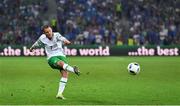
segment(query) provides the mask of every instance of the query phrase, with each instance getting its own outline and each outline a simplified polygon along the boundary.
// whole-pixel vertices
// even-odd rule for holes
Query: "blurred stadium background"
[[[41,25],[49,24],[53,27],[54,31],[59,31],[63,35],[69,39],[75,44],[79,44],[82,45],[86,44],[109,45],[165,45],[180,44],[180,7],[179,9],[180,1],[178,0],[149,0],[84,0],[23,0],[1,0],[0,7],[0,26],[0,40],[2,45],[30,45],[38,38],[41,33]]]
[[[180,56],[179,58],[180,50],[180,0],[0,0],[0,105],[21,105],[19,104],[28,105],[60,105],[82,105],[86,104],[91,105],[120,105],[142,104],[159,105],[167,104],[169,105],[180,104],[180,94],[178,93],[180,89],[180,81],[179,77],[180,73]],[[45,57],[7,57],[10,56],[17,56],[15,50],[19,55],[23,46],[30,47],[38,38],[42,34],[41,27],[47,24],[51,25],[54,31],[58,31],[64,36],[72,42],[72,46],[67,47],[72,49],[76,48],[77,50],[81,48],[95,48],[99,50],[105,47],[110,47],[104,49],[106,56],[97,57],[89,56],[84,57],[78,56],[68,56],[69,63],[78,65],[82,71],[82,75],[78,77],[71,75],[64,94],[68,99],[65,101],[61,101],[54,98],[57,90],[59,79],[59,75],[58,71],[50,71],[52,70],[48,65]],[[141,71],[139,75],[133,76],[127,73],[127,66],[129,63],[136,61],[141,65]],[[163,48],[155,53],[157,46]],[[138,56],[127,56],[131,54],[140,55]],[[171,56],[159,56],[161,55],[173,55]],[[138,48],[142,49],[137,53]],[[154,55],[149,57],[144,55],[150,55]],[[152,48],[155,50],[150,50]],[[109,50],[110,54],[107,51]]]

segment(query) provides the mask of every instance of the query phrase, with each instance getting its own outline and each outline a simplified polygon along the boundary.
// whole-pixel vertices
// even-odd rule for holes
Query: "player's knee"
[[[67,78],[68,78],[68,72],[63,70],[61,72],[62,77]]]
[[[63,67],[64,63],[65,62],[59,61],[57,63],[58,66]]]

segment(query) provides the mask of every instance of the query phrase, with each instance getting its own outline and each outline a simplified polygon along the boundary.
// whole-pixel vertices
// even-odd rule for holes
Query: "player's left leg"
[[[64,91],[68,78],[68,72],[64,70],[61,70],[60,72],[62,77],[61,78],[59,83],[59,87],[58,92],[56,96],[56,98],[63,99],[65,99],[63,95],[63,91]]]
[[[73,67],[68,64],[66,57],[62,56],[53,56],[55,57],[51,57],[48,61],[48,64],[54,69],[62,69],[67,71],[72,72],[79,76],[80,74],[80,72],[77,66],[73,66]]]
[[[72,66],[69,65],[63,61],[58,61],[56,64],[60,67],[64,69],[65,70],[70,71],[68,72],[72,72],[79,76],[80,74],[80,72],[77,66],[72,67]]]

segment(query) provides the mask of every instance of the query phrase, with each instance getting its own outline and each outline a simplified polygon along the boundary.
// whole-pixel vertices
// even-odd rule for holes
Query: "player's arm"
[[[70,45],[72,43],[68,40],[66,39],[63,41],[65,45]]]
[[[71,42],[60,34],[59,35],[57,38],[57,40],[62,41],[63,41],[64,45],[70,45],[71,43]]]
[[[37,47],[38,47],[43,44],[42,43],[39,39],[30,47],[30,51],[32,52],[34,48],[35,49]]]

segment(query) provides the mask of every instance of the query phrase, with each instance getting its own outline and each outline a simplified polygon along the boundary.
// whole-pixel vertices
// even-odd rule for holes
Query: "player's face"
[[[53,35],[52,30],[52,28],[50,27],[44,29],[44,34],[45,34],[47,38],[51,39]]]

